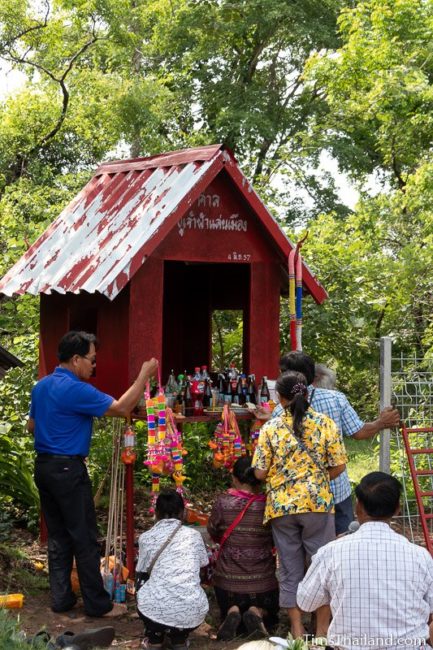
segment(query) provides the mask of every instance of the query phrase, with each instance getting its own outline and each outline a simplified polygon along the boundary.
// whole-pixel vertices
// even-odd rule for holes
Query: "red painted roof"
[[[234,155],[220,144],[167,153],[150,157],[104,163],[96,171],[92,179],[4,277],[0,282],[0,292],[7,295],[20,294],[97,292],[113,300],[160,243],[220,171],[224,167],[286,259],[293,246],[255,192],[247,179],[240,170]],[[302,277],[306,289],[319,304],[328,296],[305,264]]]

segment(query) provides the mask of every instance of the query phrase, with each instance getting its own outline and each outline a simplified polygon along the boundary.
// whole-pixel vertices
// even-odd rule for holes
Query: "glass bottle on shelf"
[[[269,402],[270,400],[270,393],[269,388],[267,382],[267,378],[265,375],[262,379],[262,381],[260,389],[260,404],[264,404]]]
[[[192,378],[193,381],[201,381],[202,379],[201,371],[199,366],[198,366],[194,368],[194,374]]]
[[[245,404],[247,400],[247,379],[245,373],[242,373],[240,377],[241,379],[241,384],[243,399],[242,403]]]
[[[184,413],[187,418],[193,415],[194,406],[191,391],[191,387],[190,382],[191,381],[187,380],[185,385],[184,394]]]
[[[257,404],[257,391],[255,383],[255,375],[251,373],[248,377],[247,388],[247,400],[248,402],[253,404]]]
[[[224,382],[224,403],[227,404],[231,404],[232,402],[232,387],[230,379],[227,375]]]
[[[245,401],[245,396],[243,392],[242,385],[242,379],[240,375],[238,378],[236,390],[236,395],[235,397],[236,401],[235,403],[240,405],[244,405],[246,400]]]
[[[179,388],[174,374],[174,370],[171,370],[165,389],[165,394],[166,398],[167,406],[171,408],[174,408]]]
[[[205,385],[203,397],[203,407],[207,408],[211,406],[212,402],[212,395],[211,382],[209,378],[205,378]]]
[[[224,404],[225,394],[225,378],[223,373],[219,373],[218,376],[218,405],[220,406]]]

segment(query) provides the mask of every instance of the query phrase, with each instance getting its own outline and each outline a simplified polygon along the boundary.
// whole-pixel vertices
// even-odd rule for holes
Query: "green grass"
[[[30,646],[26,639],[26,635],[20,630],[19,623],[14,617],[9,614],[7,610],[0,609],[0,650],[29,650]],[[35,650],[46,650],[47,644],[41,640],[35,640],[31,647]]]
[[[376,438],[368,440],[356,440],[345,436],[344,441],[349,459],[347,467],[349,476],[352,486],[358,484],[362,477],[370,472],[379,470],[379,446]]]
[[[23,549],[14,548],[4,543],[0,544],[0,593],[23,593],[26,595],[36,595],[42,590],[48,590],[48,579],[45,572],[40,572],[35,569],[33,561],[28,557]]]

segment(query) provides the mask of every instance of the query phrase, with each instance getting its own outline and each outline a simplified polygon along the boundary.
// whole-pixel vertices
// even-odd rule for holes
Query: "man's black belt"
[[[77,459],[84,460],[85,457],[81,455],[63,455],[53,454],[41,453],[37,453],[37,458],[40,459],[45,459],[43,458],[50,459],[48,458],[57,459]]]

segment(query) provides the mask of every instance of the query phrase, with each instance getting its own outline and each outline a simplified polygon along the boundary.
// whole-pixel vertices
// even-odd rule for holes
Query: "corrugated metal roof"
[[[98,292],[113,300],[198,196],[224,166],[258,214],[286,256],[292,246],[240,171],[233,156],[219,144],[144,158],[106,163],[97,169],[93,178],[13,267],[0,282],[0,293],[7,295],[20,294]],[[306,268],[306,285],[317,301],[321,303],[327,295]]]

